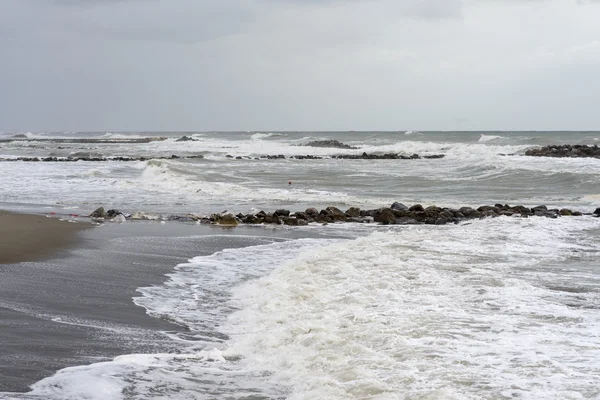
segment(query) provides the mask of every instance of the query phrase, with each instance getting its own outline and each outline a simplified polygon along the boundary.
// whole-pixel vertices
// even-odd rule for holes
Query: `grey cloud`
[[[503,0],[322,0],[1,0],[0,5],[0,129],[110,129],[202,129],[229,130],[270,129],[398,129],[398,125],[424,129],[506,129],[600,127],[600,117],[592,105],[600,103],[600,90],[586,90],[600,67],[596,41],[600,39],[600,8],[577,6],[576,0]],[[559,109],[567,95],[571,104],[563,113],[545,111]],[[573,96],[574,87],[585,94]]]

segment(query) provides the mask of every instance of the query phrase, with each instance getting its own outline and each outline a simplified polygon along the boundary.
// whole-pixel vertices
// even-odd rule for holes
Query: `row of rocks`
[[[153,159],[204,159],[203,155],[184,156],[170,155],[172,156],[155,157],[157,156],[149,157],[126,157],[122,156],[108,157],[74,157],[70,156],[66,157],[57,157],[53,156],[43,157],[27,157],[5,158],[0,158],[0,162],[14,161],[35,162],[68,162],[87,161],[94,162],[117,161],[122,161],[126,162],[135,161],[147,161]]]
[[[438,154],[419,156],[421,155],[415,154],[409,155],[396,153],[376,154],[370,154],[363,152],[362,154],[356,155],[339,155],[333,156],[333,158],[342,159],[400,159],[404,160],[413,159],[422,159],[420,158],[429,159],[439,159],[444,157],[444,154]]]
[[[354,146],[348,145],[338,141],[339,140],[321,140],[319,141],[311,141],[301,145],[304,146],[313,147],[328,148],[351,149],[358,149],[360,148]]]
[[[285,155],[265,155],[258,157],[254,157],[254,159],[301,159],[317,160],[329,158],[336,159],[366,159],[371,160],[375,159],[379,160],[384,159],[400,159],[404,160],[417,159],[436,159],[443,158],[445,154],[438,154],[419,156],[421,155],[415,154],[409,155],[397,153],[377,154],[363,152],[362,154],[357,154],[335,155],[329,157],[310,155],[294,155],[286,157]],[[253,157],[245,156],[235,156],[228,154],[226,158],[245,159],[252,159]]]
[[[108,139],[100,138],[33,138],[21,137],[15,134],[15,137],[4,139],[0,139],[0,143],[8,143],[17,141],[24,142],[35,142],[58,143],[91,144],[89,143],[102,144],[126,144],[147,143],[167,140],[167,137],[156,137],[134,138],[106,138]]]
[[[530,208],[520,205],[514,206],[498,204],[491,206],[453,208],[433,206],[425,207],[419,204],[408,207],[401,203],[395,202],[389,207],[368,210],[352,207],[345,211],[335,207],[328,207],[319,211],[315,208],[309,208],[304,211],[294,212],[284,209],[280,209],[273,212],[261,211],[257,213],[241,214],[224,213],[205,216],[196,214],[174,215],[165,216],[139,212],[132,214],[126,214],[114,209],[106,211],[102,206],[89,215],[93,219],[99,221],[111,220],[120,222],[130,220],[163,220],[189,222],[195,221],[205,223],[233,226],[240,224],[282,224],[292,226],[302,226],[311,223],[319,223],[323,224],[339,222],[362,223],[379,223],[385,225],[416,225],[420,224],[435,225],[443,225],[451,223],[458,223],[469,220],[507,216],[526,218],[532,216],[552,218],[588,215],[600,216],[600,207],[592,213],[584,213],[568,209],[550,209],[544,205]]]
[[[566,144],[564,145],[550,145],[539,148],[535,148],[526,150],[525,155],[529,156],[546,157],[571,157],[576,158],[587,157],[600,158],[600,148],[596,145],[591,146],[585,145],[570,145]]]

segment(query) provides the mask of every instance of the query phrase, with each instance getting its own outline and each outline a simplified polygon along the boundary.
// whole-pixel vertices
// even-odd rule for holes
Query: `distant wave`
[[[409,130],[404,133],[406,135],[421,135],[422,133],[418,131],[414,130]]]
[[[506,137],[494,135],[489,135],[481,134],[480,139],[479,137],[478,142],[483,143],[492,141],[500,139],[504,139]]]
[[[282,136],[282,134],[278,133],[256,133],[250,136],[254,140],[261,140],[270,137]]]

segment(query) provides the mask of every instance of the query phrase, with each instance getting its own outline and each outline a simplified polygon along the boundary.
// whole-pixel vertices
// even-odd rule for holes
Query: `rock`
[[[600,208],[596,208],[594,212],[592,213],[596,216],[600,216]]]
[[[547,206],[543,205],[539,205],[541,206],[532,207],[531,209],[533,212],[538,211],[548,211],[548,210]]]
[[[198,140],[188,136],[182,136],[182,137],[176,140],[176,142],[181,142],[192,141],[196,141]]]
[[[374,221],[383,224],[383,225],[394,224],[396,223],[396,217],[394,213],[391,209],[387,208],[385,208],[380,210],[378,214],[374,217]]]
[[[284,225],[293,226],[303,226],[308,224],[308,222],[306,220],[289,217],[282,217],[281,220],[282,220]]]
[[[350,207],[345,213],[346,216],[349,217],[360,217],[361,213],[361,211],[359,208],[355,207]]]
[[[419,221],[409,217],[403,217],[396,219],[396,224],[405,225],[415,225],[420,224]]]
[[[109,218],[113,218],[119,215],[123,215],[122,214],[119,210],[115,209],[111,209],[106,212],[106,216]]]
[[[326,207],[326,210],[330,216],[335,220],[333,221],[345,221],[346,217],[346,214],[339,209],[335,207]]]
[[[229,213],[223,215],[217,214],[213,214],[212,218],[217,224],[225,226],[237,226],[238,222],[235,216]]]
[[[117,223],[123,223],[127,221],[124,215],[123,214],[119,214],[110,220],[111,221]]]
[[[305,144],[304,145],[304,146],[315,147],[338,148],[345,149],[358,149],[358,147],[351,146],[340,142],[337,140],[323,140],[319,141],[312,141]]]
[[[89,215],[92,218],[106,218],[107,216],[107,214],[104,208],[102,207],[100,207],[95,210]]]
[[[412,206],[409,209],[409,211],[416,212],[421,212],[425,211],[421,204],[417,204]]]
[[[297,219],[307,220],[306,221],[312,220],[312,218],[305,212],[298,212],[294,213],[294,215]]]
[[[570,145],[567,144],[563,145],[552,145],[536,148],[526,150],[525,154],[526,156],[549,157],[587,157],[600,158],[600,148],[596,145],[591,146],[585,145]]]
[[[279,209],[274,212],[274,215],[281,217],[282,216],[288,217],[290,215],[290,211],[285,209]]]
[[[145,213],[140,211],[138,211],[133,214],[132,213],[131,219],[134,220],[155,220],[155,221],[160,219],[160,216],[156,214]]]
[[[567,209],[561,209],[559,212],[560,215],[563,216],[571,216],[572,214],[571,210]]]
[[[309,216],[314,219],[315,218],[319,215],[319,211],[315,208],[309,208],[305,210],[305,213]]]
[[[408,208],[407,206],[403,204],[398,202],[394,202],[391,206],[390,208],[393,210],[403,211],[404,210],[408,210]]]

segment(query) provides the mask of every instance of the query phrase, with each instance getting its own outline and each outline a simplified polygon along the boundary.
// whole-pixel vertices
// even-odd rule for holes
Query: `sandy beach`
[[[0,264],[5,264],[39,260],[52,256],[64,249],[75,244],[78,239],[78,232],[93,226],[88,223],[75,223],[39,215],[33,215],[15,214],[0,210]]]

